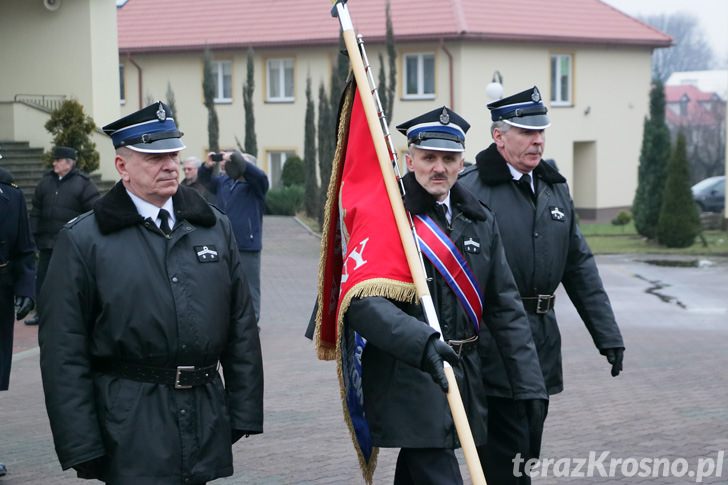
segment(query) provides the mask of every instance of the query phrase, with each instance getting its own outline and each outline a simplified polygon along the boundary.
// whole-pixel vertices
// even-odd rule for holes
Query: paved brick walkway
[[[552,398],[544,438],[543,457],[556,460],[569,458],[573,460],[608,451],[607,472],[610,458],[685,458],[694,471],[699,458],[715,457],[720,450],[728,451],[728,309],[728,261],[701,268],[668,268],[646,264],[631,257],[600,257],[600,267],[627,344],[624,375],[611,379],[607,363],[595,350],[586,330],[562,290],[556,297],[564,342],[565,392]],[[240,441],[235,447],[235,476],[214,482],[222,484],[363,484],[342,414],[334,362],[316,361],[311,342],[303,337],[316,291],[317,263],[320,241],[291,218],[266,217],[264,231],[261,334],[265,369],[265,434]],[[55,456],[44,406],[38,364],[37,329],[17,323],[11,391],[0,393],[0,460],[8,465],[10,473],[0,480],[1,485],[83,483],[71,472],[61,472]],[[550,467],[547,477],[534,479],[536,485],[568,483],[666,484],[693,483],[694,478],[630,477],[558,478]],[[381,450],[375,483],[391,483],[396,450]],[[728,483],[728,465],[723,463],[722,477],[706,477],[702,483]]]

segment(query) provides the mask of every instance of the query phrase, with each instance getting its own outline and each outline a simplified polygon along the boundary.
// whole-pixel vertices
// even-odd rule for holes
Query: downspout
[[[138,72],[138,109],[141,109],[143,107],[142,102],[143,72],[141,66],[135,62],[130,53],[127,53],[127,60],[133,65],[134,65]]]
[[[449,69],[448,67],[449,85],[450,101],[449,105],[450,109],[455,110],[454,93],[454,85],[453,62],[453,57],[450,51],[446,47],[444,42],[444,38],[440,38],[440,46],[443,51],[448,57]]]

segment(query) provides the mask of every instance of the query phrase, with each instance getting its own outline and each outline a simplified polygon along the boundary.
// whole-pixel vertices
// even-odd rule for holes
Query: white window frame
[[[574,59],[572,54],[551,54],[551,89],[550,98],[551,106],[573,106],[573,64]],[[562,92],[562,78],[566,76],[566,96]],[[568,66],[564,66],[564,62],[568,62]]]
[[[268,152],[268,173],[269,183],[271,188],[277,188],[280,186],[283,169],[288,158],[296,156],[296,153],[292,150],[272,150]],[[280,164],[279,173],[275,173],[274,164],[274,157],[279,157],[278,161]],[[274,176],[278,178],[274,181]]]
[[[214,103],[232,103],[232,61],[226,60],[212,61],[213,74],[216,86],[215,92]],[[229,79],[228,88],[229,86],[229,92],[225,93],[225,78]],[[227,65],[227,74],[225,71]]]
[[[419,53],[411,53],[403,55],[403,88],[402,90],[404,99],[434,99],[436,95],[436,61],[434,52],[423,52]],[[409,73],[408,71],[409,59],[416,58],[416,66],[417,91],[413,93],[408,91],[408,85]],[[424,62],[426,57],[432,59],[432,92],[425,92],[425,81]]]
[[[293,58],[272,58],[267,60],[266,65],[266,91],[267,101],[272,102],[291,102],[295,101],[295,66]],[[274,92],[273,81],[277,80],[278,92]],[[286,94],[287,80],[289,80],[291,92]],[[286,73],[290,73],[290,79],[287,79]]]

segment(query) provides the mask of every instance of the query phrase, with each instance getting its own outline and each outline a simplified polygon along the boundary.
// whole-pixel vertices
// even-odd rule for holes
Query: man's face
[[[136,152],[130,149],[117,150],[115,165],[124,185],[129,191],[148,202],[160,207],[177,191],[178,183],[179,152],[161,153],[146,153]]]
[[[458,174],[463,169],[463,152],[451,152],[416,148],[412,147],[406,158],[408,170],[414,173],[416,180],[425,190],[439,201],[443,201],[448,194],[451,187],[455,184]]]
[[[185,180],[191,181],[195,181],[197,177],[197,175],[198,169],[191,163],[185,163],[183,167],[184,175]]]
[[[68,159],[63,159],[57,159],[53,160],[52,164],[54,173],[58,175],[59,177],[63,177],[70,172],[73,167],[74,160]]]
[[[545,141],[545,134],[544,129],[532,130],[511,126],[508,130],[504,132],[497,128],[493,131],[493,137],[499,152],[504,159],[517,170],[523,173],[529,173],[537,166],[542,157]]]

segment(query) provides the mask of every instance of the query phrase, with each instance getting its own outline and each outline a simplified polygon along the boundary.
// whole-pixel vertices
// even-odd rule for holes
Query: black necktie
[[[158,215],[160,221],[160,228],[165,235],[169,236],[171,233],[171,229],[169,223],[170,214],[164,209],[160,209]]]
[[[528,174],[524,174],[520,179],[516,181],[516,183],[520,190],[525,194],[532,200],[535,200],[535,195],[532,189],[531,184],[531,176]]]
[[[436,203],[436,214],[438,221],[443,228],[448,228],[449,226],[447,219],[447,208],[446,204],[442,204]]]

